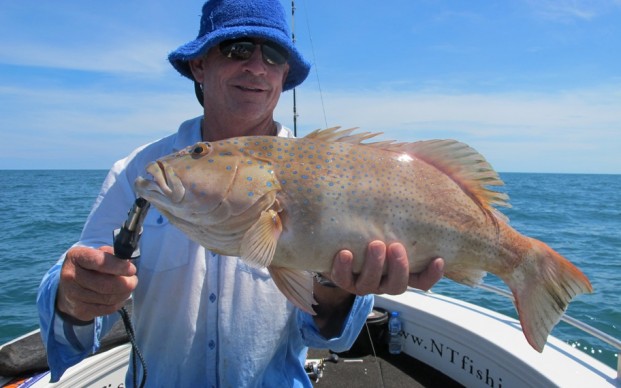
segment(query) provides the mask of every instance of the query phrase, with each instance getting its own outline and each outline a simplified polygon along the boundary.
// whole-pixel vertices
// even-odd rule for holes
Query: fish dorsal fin
[[[437,168],[451,178],[486,214],[493,215],[504,221],[508,221],[507,217],[492,206],[501,206],[510,207],[508,194],[491,190],[487,186],[503,186],[504,184],[496,172],[481,154],[466,144],[451,139],[443,140],[429,140],[410,143],[390,141],[382,141],[370,143],[361,143],[366,140],[382,134],[367,132],[352,134],[357,128],[353,128],[342,130],[338,126],[322,130],[316,130],[309,134],[305,138],[329,142],[343,142],[373,147],[394,152],[405,152]]]
[[[351,133],[359,128],[353,128],[341,130],[339,126],[321,130],[322,129],[318,129],[305,136],[305,138],[310,139],[328,142],[343,142],[353,144],[361,144],[365,140],[380,135],[381,133],[364,132],[356,134]]]
[[[506,222],[507,217],[492,207],[492,205],[510,207],[508,194],[492,190],[487,186],[500,186],[504,185],[498,174],[485,159],[482,155],[466,144],[451,139],[447,140],[432,140],[409,143],[401,143],[390,145],[386,148],[397,151],[399,149],[437,168],[448,176],[484,211],[488,214],[492,214]]]
[[[260,214],[259,218],[246,232],[241,242],[240,251],[240,258],[252,266],[262,268],[270,265],[274,255],[279,237],[282,231],[282,223],[276,210],[269,209],[264,211]]]

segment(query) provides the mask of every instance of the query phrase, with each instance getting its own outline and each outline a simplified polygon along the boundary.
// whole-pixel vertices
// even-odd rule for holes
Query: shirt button
[[[212,303],[216,301],[216,299],[217,299],[215,294],[213,293],[211,293],[209,297],[209,299]]]
[[[210,340],[208,344],[209,347],[212,351],[215,347],[215,342],[212,340]]]

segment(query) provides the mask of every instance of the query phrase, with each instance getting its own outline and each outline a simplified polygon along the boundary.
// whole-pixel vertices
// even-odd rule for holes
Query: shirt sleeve
[[[42,340],[46,348],[48,363],[51,373],[51,381],[56,382],[68,368],[79,362],[97,349],[99,345],[97,338],[102,328],[102,318],[97,318],[92,325],[81,326],[76,333],[73,325],[63,320],[55,311],[55,302],[63,258],[52,267],[44,277],[39,288],[37,299]]]
[[[367,295],[365,296],[356,296],[350,312],[344,323],[340,336],[328,339],[321,335],[311,315],[300,310],[297,315],[298,323],[304,344],[309,347],[324,349],[327,348],[336,352],[342,352],[350,349],[357,338],[368,316],[372,310],[374,302],[374,295]]]
[[[119,314],[113,314],[103,317],[97,317],[92,325],[78,326],[64,320],[55,312],[55,303],[60,277],[60,272],[66,255],[63,255],[53,267],[44,276],[38,290],[37,301],[42,339],[47,351],[48,364],[50,368],[52,382],[58,381],[65,371],[99,349],[101,339],[118,319]],[[101,191],[87,220],[79,242],[75,246],[84,246],[95,247],[112,244],[112,232],[114,228],[120,226],[129,206],[124,204],[133,202],[133,193],[130,185],[126,182],[124,169],[126,161],[122,160],[115,164],[104,181]]]

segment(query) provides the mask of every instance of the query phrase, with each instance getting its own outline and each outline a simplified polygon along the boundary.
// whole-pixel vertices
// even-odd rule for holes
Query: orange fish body
[[[592,290],[589,281],[577,268],[542,242],[520,235],[492,205],[508,205],[506,194],[490,190],[487,186],[499,186],[503,183],[484,158],[467,145],[451,140],[435,140],[410,143],[361,143],[375,134],[352,134],[352,130],[340,131],[334,128],[315,132],[301,139],[270,137],[241,137],[210,143],[200,143],[151,164],[147,169],[155,181],[139,178],[136,183],[137,193],[148,200],[189,236],[207,248],[226,255],[237,256],[255,266],[267,266],[280,290],[300,308],[312,313],[312,278],[309,272],[330,272],[335,254],[343,248],[354,252],[356,270],[360,269],[367,244],[374,240],[403,243],[408,251],[411,272],[420,272],[435,256],[445,259],[445,275],[452,280],[469,285],[479,284],[487,271],[499,276],[511,289],[526,338],[535,349],[542,350],[548,335],[574,296]]]

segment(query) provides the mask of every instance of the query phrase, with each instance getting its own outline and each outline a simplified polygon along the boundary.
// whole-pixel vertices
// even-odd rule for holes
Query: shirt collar
[[[182,123],[179,129],[178,134],[173,145],[173,151],[177,152],[202,140],[201,131],[201,125],[203,116],[199,116]],[[283,137],[290,138],[294,137],[292,131],[278,122],[275,122],[277,129],[277,137]]]

